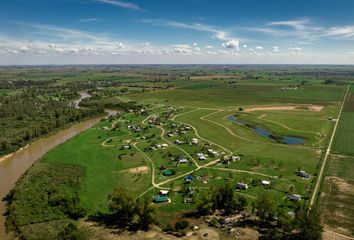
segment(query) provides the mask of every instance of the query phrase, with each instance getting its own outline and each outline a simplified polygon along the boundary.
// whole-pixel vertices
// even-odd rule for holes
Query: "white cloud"
[[[205,48],[208,49],[213,49],[214,47],[210,45],[206,45]]]
[[[118,49],[124,49],[125,47],[125,45],[123,43],[119,42],[116,47]]]
[[[255,49],[258,50],[262,50],[265,49],[261,46],[256,46]]]
[[[273,53],[277,53],[281,51],[280,50],[279,47],[275,46],[271,48],[273,49],[271,50]]]
[[[243,48],[247,48],[247,45],[245,44],[244,43]]]
[[[229,33],[225,30],[216,28],[216,27],[199,23],[185,23],[174,21],[167,20],[163,19],[144,19],[139,21],[143,23],[153,24],[172,27],[174,28],[183,29],[187,29],[206,32],[212,33],[214,38],[215,38],[222,41],[227,41],[232,40],[232,38]]]
[[[289,54],[292,55],[302,55],[303,53],[303,49],[298,47],[289,47]]]
[[[134,3],[121,1],[117,0],[94,0],[95,2],[99,2],[111,5],[118,7],[134,10],[141,11],[145,11],[145,9],[141,8],[141,7]]]
[[[140,44],[140,46],[146,48],[150,46],[151,44],[148,42],[144,42]]]
[[[289,47],[290,52],[291,51],[293,51],[297,52],[302,51],[302,48],[298,47]]]
[[[322,35],[326,36],[339,37],[347,38],[354,37],[354,25],[352,26],[346,26],[336,27],[332,27],[326,30],[326,32]]]
[[[307,19],[300,19],[296,20],[280,21],[278,21],[268,23],[268,25],[273,26],[284,26],[292,28],[298,30],[302,30],[306,28],[309,23],[309,20]]]
[[[99,20],[98,18],[83,18],[85,19],[80,19],[79,22],[87,23],[88,22],[95,22]]]
[[[229,41],[228,41],[224,43],[222,43],[222,46],[225,48],[227,48],[239,50],[239,41],[234,39]]]

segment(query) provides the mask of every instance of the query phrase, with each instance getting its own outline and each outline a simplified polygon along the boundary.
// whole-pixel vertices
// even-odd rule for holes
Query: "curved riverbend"
[[[26,147],[16,152],[9,157],[5,160],[0,163],[0,198],[1,196],[0,209],[1,214],[0,221],[0,239],[7,239],[6,231],[5,226],[5,215],[4,217],[6,203],[2,200],[9,192],[15,185],[17,181],[22,175],[35,161],[39,159],[51,149],[75,136],[81,132],[86,130],[90,128],[96,124],[100,121],[101,117],[96,118],[77,123],[70,127],[62,130],[54,134],[47,137],[42,138],[32,143]]]

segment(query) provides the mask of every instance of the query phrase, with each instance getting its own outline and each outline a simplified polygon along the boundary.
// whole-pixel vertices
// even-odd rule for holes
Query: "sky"
[[[31,0],[0,0],[0,65],[73,64],[354,64],[354,1],[349,0],[197,0]]]

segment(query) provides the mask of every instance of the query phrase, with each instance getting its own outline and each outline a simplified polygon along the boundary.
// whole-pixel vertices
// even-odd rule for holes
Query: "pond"
[[[228,116],[227,119],[228,120],[239,125],[248,127],[252,129],[255,133],[263,137],[267,137],[268,138],[284,144],[291,145],[295,145],[302,144],[306,141],[303,138],[291,136],[278,136],[270,131],[265,129],[260,126],[257,126],[251,127],[249,123],[248,125],[247,122],[239,120],[235,115],[230,115],[232,116]]]

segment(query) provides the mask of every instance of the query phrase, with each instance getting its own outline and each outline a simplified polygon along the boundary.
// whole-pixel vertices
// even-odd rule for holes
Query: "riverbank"
[[[15,185],[17,181],[28,168],[50,150],[80,133],[89,129],[100,121],[104,117],[97,117],[95,118],[76,123],[66,128],[49,135],[40,138],[20,150],[13,153],[0,163],[0,196],[2,200]],[[0,216],[0,239],[8,239],[6,234],[5,223],[6,219],[4,215],[6,210],[6,202],[2,201],[1,200],[0,205],[1,218]]]

